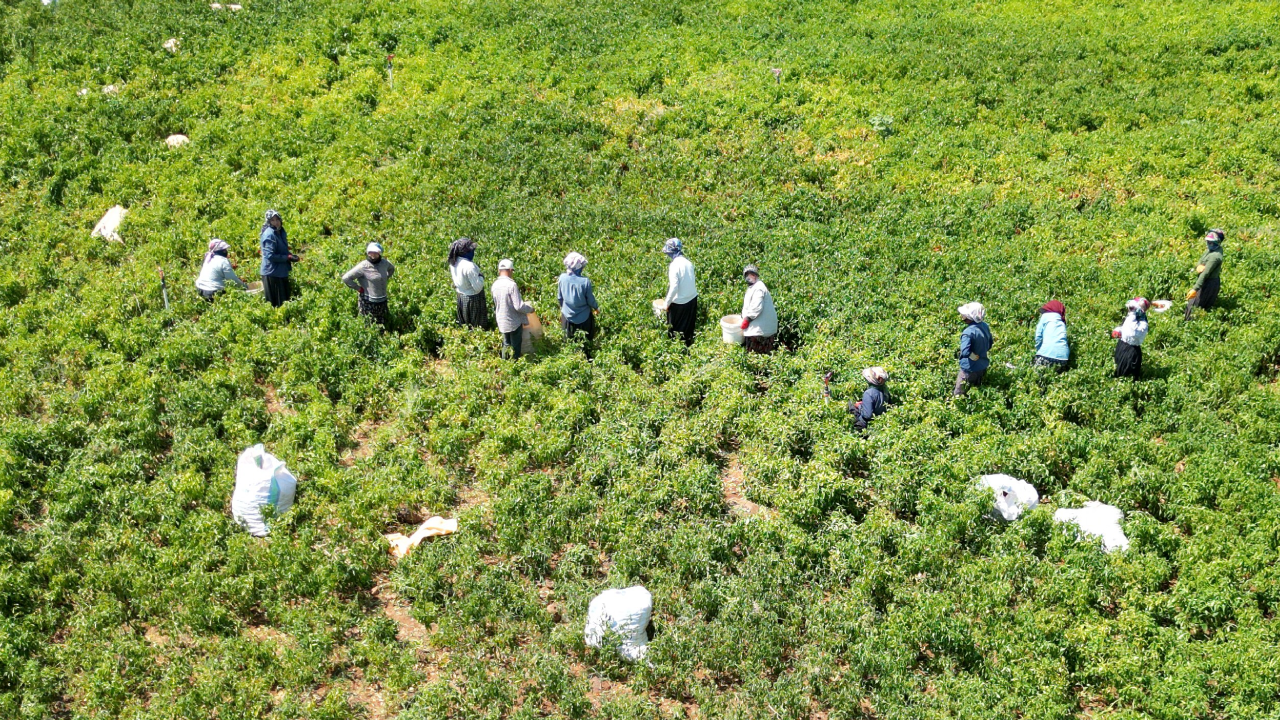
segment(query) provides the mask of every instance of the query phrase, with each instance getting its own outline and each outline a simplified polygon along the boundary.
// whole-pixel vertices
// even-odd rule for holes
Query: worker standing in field
[[[889,400],[885,386],[889,378],[888,374],[883,367],[876,366],[862,370],[862,377],[868,382],[868,387],[864,392],[861,400],[849,403],[848,412],[858,415],[854,425],[861,430],[866,430],[870,421],[887,410]]]
[[[1059,373],[1066,370],[1070,355],[1065,322],[1065,307],[1060,301],[1052,300],[1040,307],[1041,315],[1035,332],[1036,354],[1033,360],[1033,366],[1052,367]]]
[[[528,313],[533,312],[534,308],[523,300],[518,286],[513,278],[514,266],[512,259],[504,258],[498,264],[498,279],[492,284],[491,291],[494,301],[496,325],[503,338],[503,351],[510,349],[511,359],[518,361],[522,355],[523,347],[523,327],[527,321]]]
[[[477,245],[473,240],[463,237],[452,243],[449,248],[448,259],[452,281],[456,291],[456,303],[457,321],[461,326],[481,328],[485,327],[488,317],[485,296],[485,280],[473,260]]]
[[[201,270],[195,283],[198,292],[202,298],[211,303],[216,295],[223,291],[227,282],[231,282],[246,290],[248,285],[239,278],[229,260],[229,245],[223,240],[215,238],[208,243],[208,250],[205,255]]]
[[[966,323],[966,328],[961,332],[959,348],[956,354],[958,360],[959,368],[953,394],[957,397],[964,395],[970,387],[982,385],[989,363],[988,354],[993,342],[989,326],[985,322],[985,308],[979,302],[971,302],[959,307],[958,311]]]
[[[1149,327],[1146,312],[1151,305],[1145,298],[1137,297],[1126,303],[1127,315],[1121,326],[1114,328],[1110,335],[1118,340],[1114,353],[1115,370],[1114,377],[1129,377],[1135,380],[1141,378],[1143,354],[1141,346],[1147,336]]]
[[[358,293],[358,313],[385,328],[388,320],[388,300],[387,289],[388,281],[396,271],[394,265],[383,256],[383,248],[379,243],[371,242],[366,246],[366,257],[341,277],[343,282]]]
[[[670,238],[664,244],[663,251],[670,259],[668,274],[669,283],[665,301],[670,336],[680,335],[688,348],[693,342],[696,324],[697,306],[697,293],[694,266],[683,254],[682,242],[677,238]]]
[[[292,263],[297,262],[301,259],[291,252],[288,243],[286,231],[279,213],[272,209],[266,211],[264,224],[260,232],[260,244],[261,260],[260,271],[265,299],[275,307],[279,307],[291,298],[291,290],[289,279]]]
[[[744,348],[749,352],[764,354],[770,353],[774,350],[778,326],[778,319],[770,291],[760,279],[756,265],[747,265],[742,272],[747,287],[741,312]]]
[[[576,252],[570,252],[564,259],[565,272],[558,277],[557,298],[560,309],[563,330],[566,338],[571,340],[579,332],[583,332],[588,343],[594,340],[596,333],[596,325],[594,317],[599,307],[593,292],[593,286],[590,280],[582,274],[588,259]]]
[[[1222,243],[1225,239],[1225,233],[1219,229],[1213,229],[1207,233],[1205,239],[1207,246],[1195,269],[1197,276],[1194,286],[1187,294],[1187,302],[1184,319],[1189,321],[1192,317],[1196,306],[1207,310],[1215,304],[1220,288],[1220,271],[1223,258]]]

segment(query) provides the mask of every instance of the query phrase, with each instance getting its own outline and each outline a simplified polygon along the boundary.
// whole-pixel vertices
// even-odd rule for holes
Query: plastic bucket
[[[659,299],[652,300],[652,305],[655,317],[661,318],[665,315],[666,309],[666,304],[665,299]]]
[[[247,293],[255,295],[263,293],[263,285],[262,281],[255,281],[248,283]]]
[[[527,314],[527,319],[524,326],[530,336],[535,340],[543,339],[544,333],[543,326],[537,314],[532,312]]]
[[[744,336],[741,326],[742,320],[742,316],[737,314],[724,316],[720,322],[723,342],[727,344],[742,344]]]

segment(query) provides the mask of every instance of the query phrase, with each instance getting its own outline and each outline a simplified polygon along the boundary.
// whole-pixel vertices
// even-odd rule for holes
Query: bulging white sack
[[[174,134],[166,137],[166,143],[169,148],[179,148],[189,143],[190,141],[187,135],[181,134]]]
[[[93,229],[91,237],[101,237],[107,240],[117,242],[123,242],[117,231],[127,213],[126,209],[117,204],[108,210]]]
[[[1101,538],[1104,551],[1109,552],[1128,549],[1129,542],[1119,522],[1125,517],[1123,512],[1116,507],[1095,501],[1089,501],[1080,509],[1059,509],[1054,514],[1054,521],[1074,523],[1083,534]]]
[[[643,658],[647,652],[647,636],[646,629],[652,615],[652,596],[646,588],[638,585],[629,588],[606,590],[594,598],[589,605],[584,634],[586,644],[600,649],[607,634],[613,632],[621,637],[619,653],[629,661],[637,661]]]
[[[995,496],[995,512],[1006,521],[1011,522],[1016,520],[1025,512],[1037,507],[1039,499],[1038,493],[1034,486],[1024,481],[1005,474],[990,474],[979,477],[980,485],[990,488]]]
[[[237,461],[236,482],[231,503],[233,518],[254,537],[264,537],[271,532],[262,515],[261,508],[268,505],[273,507],[277,515],[285,512],[293,505],[296,489],[296,480],[283,462],[265,450],[261,443],[242,451]]]

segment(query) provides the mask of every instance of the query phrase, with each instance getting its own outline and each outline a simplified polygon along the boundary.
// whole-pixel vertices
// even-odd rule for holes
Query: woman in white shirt
[[[452,280],[457,296],[457,320],[460,325],[481,328],[486,327],[489,317],[485,295],[485,279],[473,261],[476,245],[475,241],[464,237],[451,244],[448,254],[448,263]]]
[[[744,297],[741,315],[745,349],[750,352],[762,354],[771,353],[775,346],[778,324],[778,320],[771,293],[760,279],[756,265],[747,265],[743,271],[743,277],[748,286]]]
[[[1141,346],[1148,333],[1148,324],[1146,312],[1151,304],[1144,298],[1138,297],[1129,301],[1126,306],[1128,313],[1122,325],[1113,329],[1111,335],[1118,340],[1114,353],[1115,369],[1115,377],[1130,377],[1137,380],[1141,376],[1143,355]]]
[[[669,336],[680,335],[687,347],[692,344],[696,325],[697,307],[697,293],[694,268],[692,264],[683,254],[682,243],[678,238],[669,238],[664,245],[663,251],[671,260],[668,273],[669,283],[665,300],[667,317],[669,325]]]
[[[225,241],[215,238],[208,243],[208,250],[204,257],[203,264],[195,285],[202,298],[209,302],[213,302],[214,297],[225,289],[225,285],[229,281],[244,289],[248,287],[237,275],[228,259],[229,251],[229,246]]]

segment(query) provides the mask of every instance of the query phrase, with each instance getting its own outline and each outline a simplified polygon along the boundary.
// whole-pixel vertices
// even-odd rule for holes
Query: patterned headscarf
[[[1146,312],[1150,306],[1150,302],[1146,298],[1140,297],[1136,297],[1126,303],[1126,308],[1133,313],[1136,320],[1141,321],[1147,321],[1147,316]]]
[[[672,237],[668,239],[664,244],[663,251],[668,257],[673,259],[677,256],[682,254],[682,243],[680,239]]]
[[[985,318],[985,309],[981,303],[975,302],[971,302],[958,307],[959,314],[965,319],[972,323],[981,323]]]
[[[272,218],[277,218],[282,219],[279,213],[273,209],[269,209],[265,212],[264,223],[262,229],[264,231],[271,227],[270,222]],[[283,223],[282,228],[283,230]]]
[[[564,259],[564,265],[567,270],[575,274],[580,273],[587,263],[587,258],[576,252],[570,252]]]
[[[882,385],[890,379],[884,367],[876,366],[863,369],[861,375],[870,385]]]
[[[228,243],[220,239],[214,238],[208,242],[208,250],[204,256],[204,263],[208,263],[213,257],[221,253],[224,253],[230,250]]]
[[[473,255],[476,247],[476,242],[468,238],[464,237],[453,242],[449,247],[447,260],[450,267],[456,266],[458,260],[462,258],[470,259]]]

